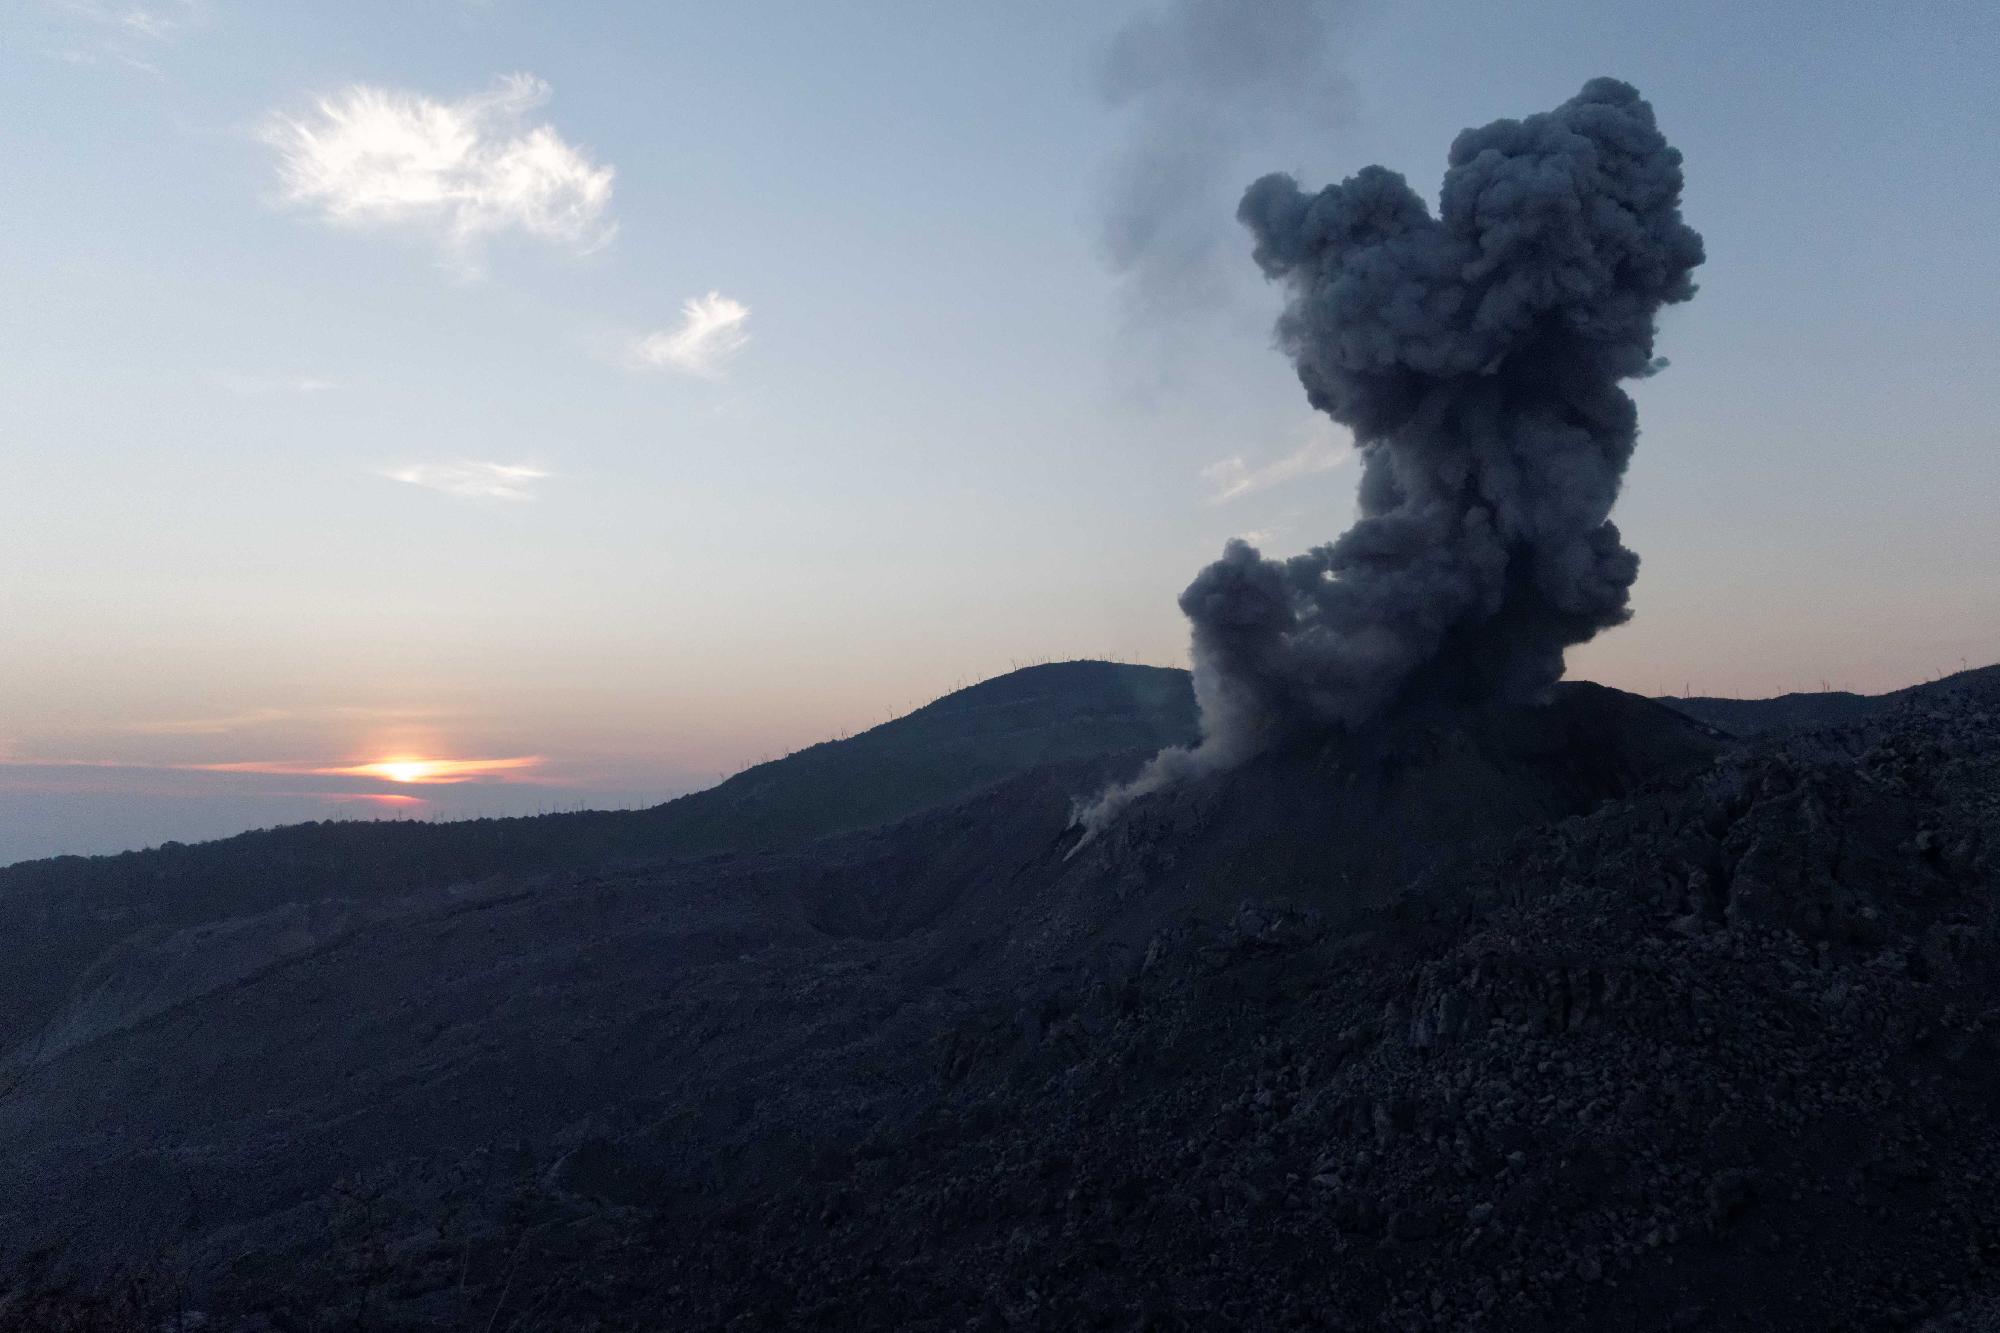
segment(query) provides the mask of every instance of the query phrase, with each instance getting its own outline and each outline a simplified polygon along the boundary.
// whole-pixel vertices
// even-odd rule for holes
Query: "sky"
[[[502,814],[653,803],[1031,661],[1088,657],[1185,665],[1178,590],[1233,535],[1286,555],[1332,538],[1353,517],[1350,439],[1310,409],[1269,332],[1282,295],[1261,281],[1230,215],[1243,184],[1279,169],[1314,187],[1380,161],[1432,196],[1458,129],[1553,106],[1602,73],[1636,83],[1687,160],[1686,215],[1708,243],[1699,296],[1661,320],[1666,371],[1635,386],[1643,434],[1616,517],[1643,560],[1632,623],[1571,654],[1572,673],[1648,694],[1890,689],[2000,657],[1997,248],[1999,18],[1987,4],[1330,3],[1325,61],[1230,107],[1179,104],[1173,134],[1202,148],[1192,179],[1158,203],[1177,265],[1135,266],[1125,248],[1161,121],[1117,74],[1119,44],[1162,3],[611,4],[17,0],[0,18],[0,559],[0,861],[200,839],[297,819]]]

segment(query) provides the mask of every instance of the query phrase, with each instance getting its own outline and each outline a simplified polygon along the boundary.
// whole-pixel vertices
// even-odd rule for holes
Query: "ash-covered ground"
[[[1405,714],[1148,797],[1081,849],[1071,806],[1190,725],[1183,694],[1123,692],[1118,669],[1065,667],[995,682],[964,722],[1016,758],[927,808],[913,779],[905,819],[819,840],[728,846],[729,819],[704,817],[706,846],[574,841],[575,826],[516,821],[507,836],[531,871],[509,872],[458,844],[396,876],[380,854],[352,894],[300,844],[253,842],[199,912],[143,908],[148,884],[182,887],[175,859],[0,871],[0,917],[68,971],[10,1000],[0,1126],[0,1327],[73,1327],[340,1328],[1981,1328],[2000,1284],[2000,984],[1994,903],[2000,828],[2000,668],[1902,692],[1816,728],[1809,702],[1727,719],[1574,684],[1544,708]],[[1116,753],[1050,751],[1070,691]],[[825,753],[803,805],[839,791],[839,753]]]

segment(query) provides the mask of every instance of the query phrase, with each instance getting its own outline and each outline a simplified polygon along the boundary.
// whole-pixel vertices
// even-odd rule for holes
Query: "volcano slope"
[[[211,987],[337,937],[362,922],[395,919],[470,885],[729,851],[768,851],[880,824],[981,791],[1007,776],[1044,764],[1188,741],[1194,733],[1194,704],[1185,671],[1080,660],[1032,666],[965,688],[855,737],[815,745],[651,809],[451,822],[331,821],[254,832],[194,847],[177,844],[113,856],[63,857],[0,868],[0,1084],[18,1056],[166,1006],[191,988]],[[68,1027],[49,1027],[66,1003]]]
[[[1476,717],[1419,714],[1146,800],[1104,836],[1079,847],[1070,806],[1144,753],[1034,768],[960,803],[805,847],[466,884],[389,922],[358,921],[271,967],[43,1054],[0,1102],[0,1248],[22,1258],[9,1311],[26,1325],[120,1267],[183,1286],[214,1327],[1470,1327],[1800,1328],[1905,1326],[1982,1299],[1999,1258],[1994,857],[2000,826],[2000,681],[1989,671],[1918,691],[1859,724],[1737,741],[1649,702],[1590,686],[1564,686],[1550,707]]]

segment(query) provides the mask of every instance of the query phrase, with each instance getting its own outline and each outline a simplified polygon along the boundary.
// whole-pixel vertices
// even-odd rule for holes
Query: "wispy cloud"
[[[206,22],[208,10],[204,0],[155,0],[151,3],[110,4],[95,0],[44,0],[44,7],[66,22],[78,44],[51,53],[72,64],[91,65],[109,62],[158,76],[163,73],[153,59],[162,49],[173,44],[185,32]]]
[[[656,331],[634,342],[628,350],[628,360],[637,367],[673,370],[712,379],[720,377],[723,366],[743,349],[751,337],[745,328],[750,312],[748,307],[715,291],[684,301],[680,326],[670,331]]]
[[[338,764],[307,760],[258,760],[203,763],[166,763],[116,759],[63,759],[27,756],[0,747],[0,767],[51,768],[86,768],[358,778],[414,784],[455,783],[488,779],[513,780],[509,775],[541,767],[546,761],[540,756],[458,759],[402,757],[360,763]]]
[[[364,85],[353,85],[318,101],[314,111],[301,119],[277,114],[267,121],[262,136],[278,153],[281,184],[287,202],[316,208],[332,224],[360,227],[399,227],[430,234],[463,266],[470,266],[479,239],[509,230],[584,250],[607,242],[614,168],[596,164],[547,125],[527,126],[526,117],[552,95],[546,81],[518,73],[501,79],[492,91],[452,101]]]
[[[338,802],[373,802],[386,805],[426,804],[425,798],[407,793],[409,788],[444,788],[497,784],[560,787],[566,783],[538,772],[546,762],[540,755],[481,759],[435,759],[400,757],[365,763],[265,760],[214,763],[162,762],[127,759],[57,759],[0,752],[0,791],[58,792],[148,791],[162,795],[194,795],[205,788],[185,784],[201,781],[200,774],[220,783],[246,782],[264,795],[312,798]],[[262,779],[315,779],[312,789],[300,790],[287,783],[274,786]],[[406,789],[402,794],[366,784]]]
[[[135,38],[159,42],[171,41],[188,29],[206,20],[207,6],[199,0],[167,0],[163,3],[106,4],[96,0],[56,0],[55,9],[79,20],[91,23],[105,30]]]
[[[511,775],[541,766],[545,761],[538,755],[484,759],[393,758],[388,760],[346,765],[329,765],[305,761],[249,761],[168,766],[185,771],[331,777],[364,778],[410,784],[447,784],[486,780],[511,781]]]
[[[197,736],[222,735],[291,720],[295,716],[290,710],[275,708],[262,708],[231,715],[211,717],[156,720],[124,724],[116,729],[133,734],[151,736]]]
[[[1329,435],[1317,433],[1295,451],[1254,468],[1241,455],[1223,459],[1203,469],[1202,475],[1214,488],[1205,502],[1210,505],[1218,505],[1310,475],[1335,469],[1353,457],[1353,450],[1335,442]]]
[[[535,499],[534,484],[552,475],[537,467],[476,461],[458,461],[432,464],[420,464],[388,470],[382,474],[390,479],[435,490],[457,498],[523,501]]]
[[[449,710],[426,707],[389,707],[369,705],[322,705],[303,708],[260,707],[223,715],[104,722],[87,730],[142,736],[215,736],[291,723],[310,724],[359,721],[380,723],[438,719],[453,715]],[[8,762],[5,750],[0,747],[0,763]]]
[[[237,397],[250,398],[287,394],[310,395],[322,393],[337,387],[334,381],[314,376],[261,377],[227,373],[212,376],[215,384]]]

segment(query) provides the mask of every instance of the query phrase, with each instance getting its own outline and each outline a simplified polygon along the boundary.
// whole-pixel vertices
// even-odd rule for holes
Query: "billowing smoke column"
[[[1160,753],[1132,784],[1106,793],[1078,817],[1094,833],[1134,798],[1197,772],[1237,764],[1301,729],[1357,726],[1415,692],[1478,700],[1536,698],[1562,676],[1564,649],[1625,620],[1638,562],[1608,518],[1637,437],[1636,407],[1619,382],[1653,372],[1654,319],[1661,306],[1690,298],[1703,242],[1680,218],[1681,156],[1657,131],[1651,107],[1625,83],[1599,78],[1554,111],[1463,132],[1452,145],[1436,218],[1400,175],[1376,166],[1309,196],[1287,175],[1264,176],[1246,191],[1237,214],[1255,236],[1255,262],[1289,291],[1277,332],[1313,405],[1352,429],[1363,458],[1358,521],[1336,541],[1280,562],[1237,540],[1184,591],[1202,721],[1200,745]]]

